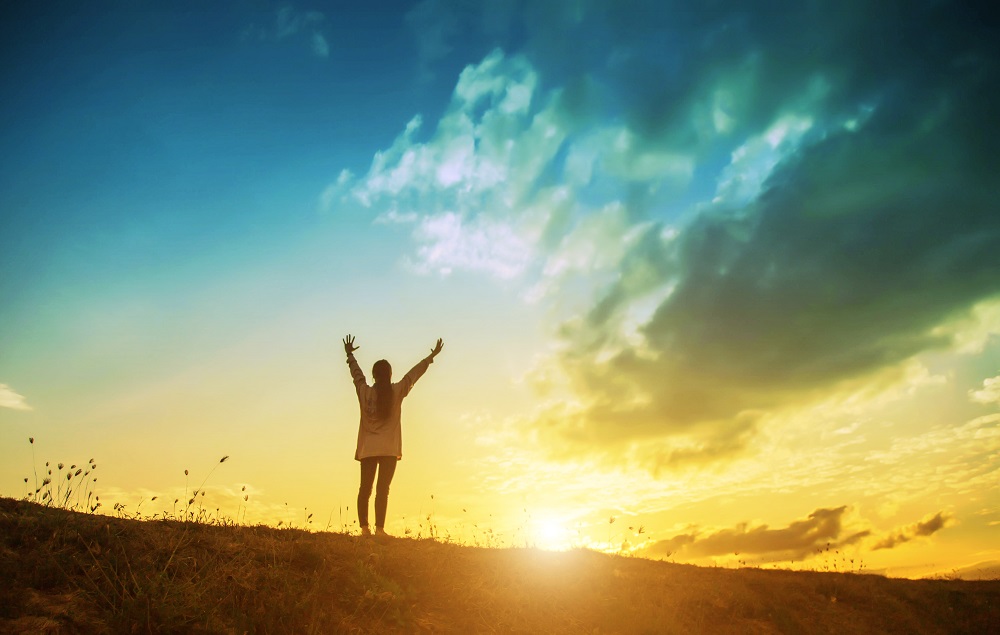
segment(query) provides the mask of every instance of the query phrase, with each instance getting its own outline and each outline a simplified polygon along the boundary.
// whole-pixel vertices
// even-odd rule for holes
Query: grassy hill
[[[0,499],[0,632],[25,633],[175,632],[235,633],[439,632],[494,633],[987,633],[1000,625],[1000,581],[908,580],[865,575],[748,569],[711,569],[581,551],[552,553],[529,549],[484,549],[413,539],[372,540],[336,533],[310,533],[299,530],[155,520],[133,520],[54,509],[23,501]]]

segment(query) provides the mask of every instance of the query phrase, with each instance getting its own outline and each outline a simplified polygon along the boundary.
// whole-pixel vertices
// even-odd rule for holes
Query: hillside
[[[442,632],[489,633],[983,633],[1000,623],[1000,581],[902,580],[866,575],[747,569],[711,569],[580,551],[552,553],[528,549],[484,549],[413,539],[368,540],[337,533],[309,533],[300,530],[112,518],[43,507],[23,501],[0,499],[0,631],[11,633],[187,632],[219,633]]]

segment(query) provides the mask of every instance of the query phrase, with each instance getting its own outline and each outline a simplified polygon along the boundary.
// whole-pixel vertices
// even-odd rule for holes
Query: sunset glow
[[[570,531],[567,530],[559,520],[547,518],[542,518],[534,523],[533,532],[534,537],[533,545],[541,549],[557,551],[561,551],[569,549],[573,547],[573,537]]]
[[[403,456],[392,484],[386,528],[390,534],[500,547],[585,548],[693,564],[851,570],[896,576],[969,575],[1000,562],[1000,164],[1000,63],[991,26],[961,3],[792,3],[782,13],[725,1],[703,11],[675,1],[471,2],[426,0],[370,9],[347,3],[130,3],[113,10],[81,3],[24,3],[5,9],[0,136],[0,495],[28,496],[55,465],[94,463],[103,513],[168,514],[202,484],[203,505],[221,518],[356,533],[358,407],[341,340],[351,332],[363,371],[384,357],[401,377],[442,337],[445,348],[402,405]]]

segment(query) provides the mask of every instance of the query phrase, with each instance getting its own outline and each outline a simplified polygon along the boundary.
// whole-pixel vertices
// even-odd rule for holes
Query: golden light
[[[571,539],[571,533],[562,524],[559,520],[551,518],[541,518],[534,522],[533,531],[533,546],[541,549],[555,551],[564,551],[572,548]]]

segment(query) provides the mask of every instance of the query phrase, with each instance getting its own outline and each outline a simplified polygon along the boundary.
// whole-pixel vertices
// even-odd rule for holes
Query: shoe
[[[363,527],[361,531],[362,538],[363,537],[370,537],[373,535],[372,534],[371,530],[367,527]]]
[[[375,536],[380,539],[385,538],[390,538],[391,536],[382,528],[377,527],[375,531]]]

